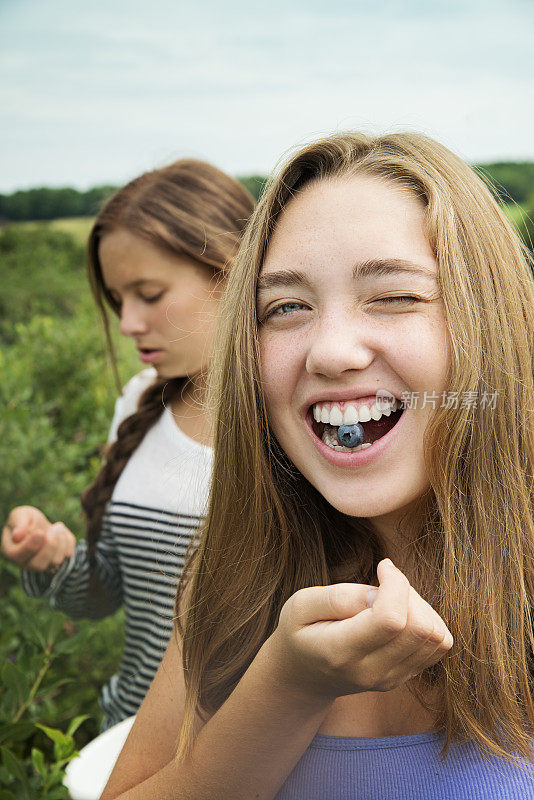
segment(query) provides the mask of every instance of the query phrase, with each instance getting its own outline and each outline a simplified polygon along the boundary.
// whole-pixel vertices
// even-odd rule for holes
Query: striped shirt
[[[51,580],[47,574],[23,571],[23,585],[29,595],[47,598],[52,606],[74,617],[103,617],[124,605],[126,614],[125,645],[119,670],[103,688],[101,699],[105,728],[136,712],[148,689],[161,660],[173,628],[174,601],[178,577],[183,569],[186,550],[205,513],[212,463],[212,450],[190,439],[176,426],[170,408],[166,408],[158,421],[148,432],[128,462],[117,483],[105,516],[97,548],[95,566],[101,590],[96,602],[89,595],[91,573],[85,542],[80,542],[73,557],[65,562]],[[110,436],[114,438],[119,423],[136,409],[139,396],[154,377],[153,370],[146,370],[131,380],[118,402]]]

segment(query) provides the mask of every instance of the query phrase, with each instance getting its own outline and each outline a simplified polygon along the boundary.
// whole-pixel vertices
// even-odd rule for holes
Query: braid
[[[81,502],[87,521],[86,535],[89,558],[93,561],[105,511],[111,497],[115,486],[128,461],[148,431],[158,420],[166,405],[172,402],[183,391],[187,378],[174,378],[170,379],[158,380],[144,391],[139,400],[137,411],[126,418],[119,426],[116,440],[108,449],[105,462],[98,473],[94,481],[82,494]]]

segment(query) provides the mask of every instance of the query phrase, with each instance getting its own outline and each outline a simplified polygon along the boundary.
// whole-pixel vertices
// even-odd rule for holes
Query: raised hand
[[[413,589],[404,575],[389,559],[378,564],[379,589],[359,584],[339,584],[323,587],[310,587],[298,591],[283,605],[278,626],[272,637],[276,660],[283,673],[283,679],[292,683],[301,691],[333,698],[365,691],[388,691],[402,684],[442,658],[453,645],[453,638],[443,620]]]
[[[13,509],[10,513],[2,532],[1,546],[2,554],[22,568],[40,572],[47,571],[54,573],[64,561],[73,555],[76,544],[76,539],[70,530],[61,522],[51,523],[39,509],[29,506],[21,506]]]

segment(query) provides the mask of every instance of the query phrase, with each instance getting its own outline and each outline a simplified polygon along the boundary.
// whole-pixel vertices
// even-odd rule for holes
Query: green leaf
[[[70,759],[75,749],[75,745],[73,737],[65,734],[60,730],[48,727],[37,723],[36,727],[40,728],[54,743],[54,756],[57,762],[58,761]]]
[[[54,651],[56,655],[66,655],[74,653],[79,649],[79,643],[77,637],[73,636],[74,637],[57,642],[54,646]]]
[[[19,707],[19,704],[17,694],[12,691],[13,690],[8,689],[4,693],[2,697],[2,714],[10,720],[14,717]]]
[[[29,689],[28,681],[24,673],[13,663],[9,660],[6,660],[2,669],[2,683],[15,694],[19,704],[22,704],[23,700]]]
[[[4,767],[3,763],[0,763],[0,785],[4,786],[11,785],[14,779],[10,772]]]
[[[35,727],[33,723],[27,722],[10,723],[0,723],[0,744],[5,742],[12,743],[26,740],[35,733]]]
[[[24,770],[20,763],[11,752],[11,751],[3,747],[0,750],[2,757],[3,764],[10,774],[19,780],[25,792],[25,797],[29,800],[31,800],[29,782]]]
[[[15,795],[10,791],[5,789],[0,789],[0,800],[17,800]]]
[[[38,690],[35,696],[35,699],[43,699],[47,698],[56,693],[58,689],[76,682],[71,678],[60,678],[54,681],[48,682],[43,687]]]
[[[43,753],[39,750],[35,748],[32,748],[31,755],[33,765],[35,769],[40,775],[44,776],[46,772],[46,768]]]
[[[40,800],[62,800],[68,797],[68,793],[66,787],[62,786],[57,786],[52,789],[46,794],[41,796]]]
[[[65,745],[67,742],[67,738],[61,730],[53,728],[48,727],[38,723],[36,723],[36,727],[40,729],[56,744],[61,745]]]
[[[72,736],[84,721],[90,718],[88,714],[83,714],[85,715],[80,715],[74,718],[71,722],[67,730],[67,735]]]

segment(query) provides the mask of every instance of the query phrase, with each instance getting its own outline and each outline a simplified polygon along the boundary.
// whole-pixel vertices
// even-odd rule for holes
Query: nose
[[[347,371],[354,370],[362,370],[368,367],[374,360],[376,351],[369,325],[351,315],[346,315],[338,312],[316,323],[313,330],[310,334],[306,364],[306,368],[309,373],[334,378]]]
[[[133,337],[144,334],[148,332],[148,325],[146,320],[138,303],[134,301],[124,299],[121,306],[120,319],[120,331],[123,336]]]

